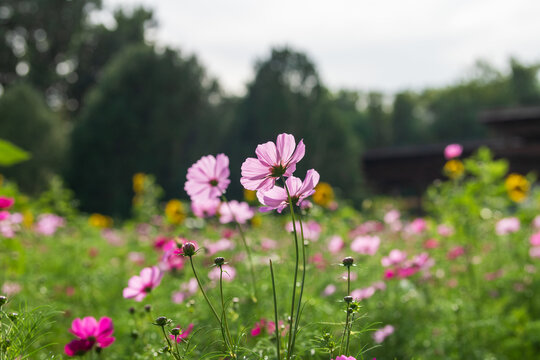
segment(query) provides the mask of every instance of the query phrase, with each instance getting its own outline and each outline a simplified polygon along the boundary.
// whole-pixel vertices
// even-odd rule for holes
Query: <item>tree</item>
[[[207,141],[219,127],[212,119],[209,100],[215,93],[216,85],[205,77],[203,69],[194,57],[183,57],[178,53],[169,49],[158,55],[153,48],[146,46],[136,46],[124,49],[107,65],[97,86],[89,93],[72,136],[72,148],[68,181],[80,199],[82,208],[89,211],[98,211],[119,216],[128,216],[132,198],[131,179],[136,172],[144,172],[156,175],[157,181],[165,190],[168,196],[181,194],[188,166],[202,154],[206,154],[216,147]]]

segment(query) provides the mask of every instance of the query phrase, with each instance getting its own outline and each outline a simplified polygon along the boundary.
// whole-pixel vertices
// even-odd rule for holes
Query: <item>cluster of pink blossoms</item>
[[[406,253],[394,248],[387,257],[382,257],[381,264],[388,269],[386,269],[384,275],[387,280],[395,277],[400,278],[406,278],[412,276],[421,271],[425,272],[434,265],[434,261],[426,252],[417,255],[408,261]]]
[[[268,142],[257,146],[256,151],[257,158],[247,158],[241,168],[241,184],[248,190],[257,191],[257,198],[264,206],[259,209],[263,212],[274,210],[281,212],[289,205],[289,195],[292,200],[294,206],[300,206],[306,198],[314,193],[314,188],[318,184],[320,177],[318,172],[312,169],[308,170],[304,181],[292,175],[296,169],[296,164],[305,156],[305,146],[302,139],[297,145],[293,135],[283,133],[277,136],[276,143]],[[283,187],[277,186],[275,181],[286,178]]]

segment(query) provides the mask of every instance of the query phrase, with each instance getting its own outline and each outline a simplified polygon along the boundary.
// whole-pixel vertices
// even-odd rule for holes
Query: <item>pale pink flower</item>
[[[15,224],[20,224],[22,223],[24,218],[22,214],[20,213],[12,213],[10,217],[11,222]]]
[[[328,284],[323,291],[323,296],[329,296],[335,293],[337,289],[336,285],[332,284]]]
[[[299,237],[303,228],[304,239],[314,241],[318,241],[320,234],[322,230],[321,226],[315,220],[310,220],[306,223],[302,223],[302,230],[299,221],[296,221],[296,230]],[[289,232],[293,232],[293,222],[288,222],[285,229]]]
[[[375,287],[371,286],[370,286],[366,288],[353,290],[350,295],[351,296],[352,296],[354,300],[359,301],[369,298],[374,295],[376,291]]]
[[[540,246],[536,247],[531,247],[529,251],[529,255],[533,258],[540,258]]]
[[[336,254],[340,252],[345,246],[345,244],[342,238],[338,235],[333,235],[330,239],[328,243],[328,251],[333,254]]]
[[[452,235],[454,234],[454,230],[451,226],[443,224],[439,224],[441,225],[438,225],[437,230],[438,234],[441,236],[447,237]]]
[[[374,283],[373,282],[372,287],[373,287],[377,290],[386,290],[386,283],[382,282],[384,281],[379,281]]]
[[[401,215],[399,211],[394,209],[393,209],[389,211],[384,215],[384,222],[387,224],[391,224],[396,222],[400,220]]]
[[[19,283],[11,282],[5,282],[2,286],[1,290],[3,294],[7,296],[11,296],[15,295],[21,291],[22,289],[21,285]]]
[[[236,270],[231,266],[226,264],[222,266],[223,274],[223,281],[227,281],[229,282],[233,280],[236,276]],[[220,277],[220,268],[216,266],[208,273],[208,277],[212,280],[215,281],[219,281]]]
[[[207,199],[219,197],[224,194],[230,182],[229,178],[229,158],[223,154],[218,154],[216,157],[209,155],[203,157],[189,168],[187,174],[187,181],[184,188],[193,201],[200,199]]]
[[[267,238],[263,238],[261,242],[261,246],[262,250],[266,250],[264,251],[271,250],[277,248],[278,243],[274,240]]]
[[[530,244],[533,246],[540,246],[540,232],[538,232],[536,233],[531,235],[530,240]]]
[[[182,330],[181,329],[180,324],[175,327],[180,330],[181,330],[179,334],[178,335],[174,335],[170,334],[169,336],[171,340],[175,341],[178,343],[180,343],[188,338],[193,329],[194,325],[193,323],[190,323],[186,329]]]
[[[192,277],[189,281],[180,285],[180,291],[173,293],[172,297],[172,301],[177,304],[184,302],[185,300],[195,294],[198,290],[198,284],[196,279]]]
[[[83,355],[95,345],[99,348],[105,348],[111,345],[115,340],[115,338],[111,336],[114,331],[112,320],[108,317],[103,317],[98,321],[93,317],[86,317],[82,319],[77,318],[72,322],[71,333],[78,337],[78,340],[73,340],[64,347],[66,355],[71,356]]]
[[[516,232],[520,229],[520,222],[518,218],[514,217],[509,217],[499,220],[496,224],[496,233],[499,235],[505,235]]]
[[[296,168],[296,164],[302,159],[305,153],[305,146],[302,139],[297,146],[293,135],[283,133],[278,135],[276,143],[270,142],[258,145],[256,149],[257,158],[247,158],[241,167],[241,183],[246,189],[255,191],[262,190],[269,190],[275,185],[275,181],[281,177],[290,177],[294,172]]]
[[[138,252],[129,252],[128,255],[128,259],[132,262],[140,266],[142,266],[143,265],[145,261],[145,257],[144,253]]]
[[[16,201],[12,198],[4,196],[0,196],[0,209],[6,209],[11,207],[15,202]]]
[[[355,272],[351,272],[350,275],[350,280],[353,281],[357,280],[358,276],[359,275]],[[347,281],[348,276],[349,278],[349,274],[346,270],[346,272],[343,272],[340,277],[342,280]]]
[[[320,177],[319,173],[313,169],[307,171],[305,180],[302,182],[298,177],[290,176],[285,182],[294,206],[298,206],[304,199],[310,196],[315,192],[314,188],[318,184]],[[268,190],[261,190],[257,192],[257,197],[260,203],[266,205],[259,209],[262,212],[277,210],[280,214],[289,204],[287,192],[285,188],[279,186],[275,186]]]
[[[105,229],[103,229],[101,233],[102,236],[110,245],[115,246],[123,246],[125,243],[125,241],[121,234],[117,231],[109,228]]]
[[[358,226],[354,229],[349,232],[349,237],[353,238],[355,237],[377,232],[381,231],[384,229],[383,224],[377,221],[373,220],[370,220]]]
[[[224,251],[230,250],[234,249],[235,245],[231,240],[224,238],[214,242],[206,242],[204,243],[204,247],[205,247],[209,256],[211,256],[219,252]]]
[[[38,221],[35,225],[35,231],[43,235],[50,236],[56,232],[58,227],[63,227],[65,224],[65,220],[61,217],[54,214],[43,214],[38,217]]]
[[[128,283],[128,287],[123,290],[123,298],[134,298],[135,300],[140,302],[149,293],[156,287],[160,284],[163,274],[157,266],[153,266],[142,269],[139,276],[135,275],[136,276],[131,277]]]
[[[307,210],[312,208],[313,206],[313,204],[308,200],[304,200],[299,203],[299,207],[303,210]]]
[[[388,267],[394,265],[400,264],[406,260],[406,253],[401,251],[397,249],[392,249],[394,250],[391,250],[388,256],[382,258],[381,263],[384,267]]]
[[[540,215],[537,215],[533,220],[533,226],[538,229],[540,229]]]
[[[391,325],[387,325],[381,329],[376,331],[373,335],[373,338],[376,343],[382,343],[385,339],[386,338],[393,333],[394,333],[395,328]]]
[[[427,224],[424,218],[417,218],[411,222],[407,227],[406,231],[411,233],[418,234],[419,234],[423,232],[427,229]]]
[[[15,236],[15,232],[20,229],[19,228],[18,224],[15,224],[12,222],[8,212],[8,216],[5,220],[0,220],[0,234],[4,237],[8,238],[12,238]]]
[[[377,236],[357,236],[351,244],[351,250],[352,250],[360,254],[367,255],[374,255],[377,251],[380,245],[380,238]]]
[[[219,209],[219,213],[220,217],[219,219],[220,223],[224,224],[236,221],[241,224],[245,224],[247,220],[251,219],[254,215],[254,211],[250,207],[248,203],[244,202],[240,202],[233,200],[226,203],[222,203]]]
[[[447,145],[444,151],[444,155],[447,160],[461,156],[463,149],[463,147],[459,144],[450,144],[448,145]]]
[[[218,198],[212,198],[206,199],[202,198],[200,199],[196,199],[191,202],[191,208],[196,217],[203,218],[211,217],[215,215],[221,203]]]

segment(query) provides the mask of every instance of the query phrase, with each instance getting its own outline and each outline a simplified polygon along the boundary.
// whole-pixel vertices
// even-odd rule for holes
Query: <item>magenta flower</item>
[[[134,276],[130,279],[128,283],[128,287],[123,290],[123,298],[133,298],[139,302],[146,297],[146,295],[152,291],[156,287],[160,284],[163,274],[157,266],[153,266],[142,269],[139,276]]]
[[[303,183],[298,177],[290,176],[285,182],[294,205],[297,206],[305,199],[315,192],[314,188],[318,184],[320,177],[319,173],[313,169],[307,171],[305,179]],[[266,206],[260,208],[261,213],[276,209],[280,214],[288,205],[288,197],[286,189],[278,186],[275,186],[269,190],[261,190],[256,193],[260,203]]]
[[[162,271],[173,271],[182,270],[185,265],[185,261],[184,257],[178,255],[177,249],[179,250],[176,240],[170,240],[162,246],[163,253],[160,260],[159,267]]]
[[[447,257],[449,260],[453,260],[465,254],[465,250],[464,247],[460,246],[457,246],[453,248],[447,253]]]
[[[406,231],[410,233],[419,234],[423,232],[427,229],[427,225],[426,221],[422,218],[417,218],[411,222],[408,226],[406,230]]]
[[[448,145],[447,145],[444,151],[444,155],[447,160],[461,156],[463,149],[463,147],[459,144],[450,144]]]
[[[229,160],[227,156],[219,153],[216,157],[209,155],[203,157],[189,168],[187,174],[187,180],[184,188],[193,201],[204,199],[212,199],[220,196],[224,194],[230,182],[229,178]]]
[[[283,133],[277,136],[276,144],[269,142],[257,146],[256,151],[257,158],[247,158],[241,167],[241,183],[246,189],[255,191],[260,190],[264,191],[269,190],[275,185],[275,181],[281,177],[291,177],[296,168],[296,164],[302,159],[305,153],[305,146],[302,139],[297,146],[293,135]]]
[[[540,246],[540,232],[534,233],[536,234],[531,235],[530,240],[530,244],[533,246]]]
[[[196,217],[203,218],[211,217],[215,215],[221,203],[219,199],[215,198],[209,199],[197,199],[191,202],[191,208]]]
[[[177,342],[178,343],[180,343],[186,339],[187,339],[191,332],[192,332],[194,325],[193,323],[190,323],[186,329],[182,331],[177,335],[169,335],[170,339]],[[177,329],[181,330],[181,326],[177,325]]]
[[[499,235],[505,235],[516,232],[520,229],[520,222],[518,218],[514,217],[508,217],[502,219],[497,222],[496,227],[496,233]]]
[[[220,219],[220,223],[224,224],[236,221],[241,224],[245,224],[247,220],[251,219],[254,215],[254,211],[250,208],[248,203],[244,202],[240,202],[233,200],[226,203],[222,203],[219,209]]]
[[[332,360],[355,360],[357,359],[351,356],[341,355],[339,356]]]
[[[393,333],[394,333],[394,327],[391,325],[387,325],[381,329],[376,331],[373,335],[374,340],[377,344],[382,343],[385,339],[387,337]]]
[[[380,245],[380,238],[377,236],[357,236],[351,244],[351,250],[352,250],[360,254],[367,255],[374,255],[377,251]]]
[[[0,209],[6,209],[11,207],[15,202],[16,201],[12,198],[11,198],[4,196],[0,196]]]
[[[100,348],[105,348],[111,345],[115,340],[115,338],[111,336],[114,330],[112,320],[108,317],[103,317],[98,321],[93,317],[86,317],[82,319],[77,318],[72,322],[72,326],[70,332],[80,339],[73,340],[64,347],[65,353],[69,356],[73,356],[82,355],[93,348],[94,345]]]

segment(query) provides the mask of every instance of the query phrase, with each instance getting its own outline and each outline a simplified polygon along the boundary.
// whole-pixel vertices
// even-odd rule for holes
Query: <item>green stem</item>
[[[279,360],[281,359],[280,346],[281,338],[279,334],[278,312],[277,303],[276,291],[274,275],[272,261],[273,260],[269,259],[271,276],[272,282],[272,287],[274,302],[274,308],[275,330],[276,341],[277,351],[277,359]]]
[[[291,359],[292,353],[292,341],[294,337],[293,321],[294,315],[295,302],[296,294],[296,286],[298,274],[299,262],[299,255],[298,238],[296,228],[296,223],[294,214],[294,210],[291,197],[287,186],[285,181],[283,181],[287,194],[291,213],[295,243],[295,269],[293,287],[293,292],[292,297],[290,318],[289,323],[289,333],[287,353],[287,360]]]
[[[226,309],[224,304],[223,285],[223,272],[221,264],[219,267],[220,269],[220,294],[222,310],[222,315],[225,332],[228,338],[228,343],[229,343],[228,347],[232,357],[236,359],[236,355],[234,354],[233,347],[232,338],[229,329],[226,314]]]
[[[206,301],[219,324],[222,326],[221,320],[212,304],[211,303],[200,281],[196,271],[193,263],[192,256],[189,256],[191,266],[199,287]]]
[[[222,196],[222,201],[226,203],[228,207],[235,222],[243,243],[245,249],[248,256],[248,259],[250,271],[252,286],[252,298],[253,302],[257,302],[257,294],[256,281],[253,262],[250,248],[249,247],[243,230],[240,223],[237,220],[235,215],[232,210],[228,201],[224,194]]]
[[[298,332],[298,328],[300,320],[301,305],[304,289],[306,270],[306,264],[305,243],[302,219],[299,213],[299,220],[301,233],[302,255],[303,266],[302,269],[302,276],[300,293],[299,295],[296,315],[294,336],[292,342],[291,350],[293,353],[295,344],[296,336]]]
[[[347,332],[347,337],[346,346],[345,355],[348,356],[349,352],[349,344],[351,331],[352,325],[354,321],[354,315],[353,313],[351,317],[351,321],[349,324]]]
[[[172,350],[172,346],[170,341],[164,329],[164,326],[161,326],[162,331],[165,339],[168,345],[169,350],[172,355],[176,358],[176,356],[174,356],[174,354]]]

